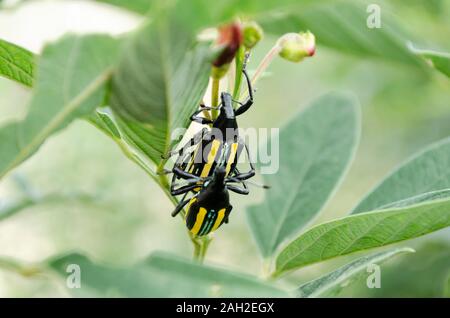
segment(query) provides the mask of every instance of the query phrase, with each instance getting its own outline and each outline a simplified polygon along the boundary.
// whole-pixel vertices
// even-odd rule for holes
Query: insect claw
[[[163,171],[159,171],[155,174],[160,175],[165,175],[173,173],[171,172],[173,171],[166,169],[161,170]]]

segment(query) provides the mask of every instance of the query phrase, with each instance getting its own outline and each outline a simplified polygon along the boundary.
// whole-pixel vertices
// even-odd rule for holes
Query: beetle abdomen
[[[186,218],[186,224],[188,228],[193,235],[199,236],[203,236],[208,234],[216,230],[224,221],[226,217],[226,208],[221,209],[218,211],[212,210],[208,210],[204,207],[200,207],[197,209],[191,207],[188,211]]]

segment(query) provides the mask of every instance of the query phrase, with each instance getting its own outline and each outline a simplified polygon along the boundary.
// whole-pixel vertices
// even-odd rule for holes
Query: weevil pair
[[[173,196],[184,195],[182,199],[171,215],[176,216],[187,205],[186,224],[191,233],[196,236],[204,236],[214,231],[224,223],[228,223],[228,219],[232,208],[229,197],[229,191],[245,195],[249,193],[246,181],[255,175],[255,170],[251,161],[249,149],[245,143],[239,138],[238,125],[236,117],[246,112],[253,105],[253,91],[250,79],[244,67],[243,74],[246,80],[249,94],[248,99],[243,103],[234,100],[228,92],[221,92],[221,102],[217,108],[201,105],[200,109],[193,113],[190,120],[207,126],[191,138],[180,150],[169,153],[165,158],[169,158],[174,155],[179,155],[172,169],[173,174],[170,191]],[[244,149],[249,160],[249,170],[241,173],[237,167],[239,157]],[[212,120],[200,115],[203,111],[208,111],[216,109],[220,112],[216,119]],[[183,185],[177,184],[177,180],[185,180]],[[190,192],[193,197],[185,199]],[[237,109],[233,106],[237,104]]]

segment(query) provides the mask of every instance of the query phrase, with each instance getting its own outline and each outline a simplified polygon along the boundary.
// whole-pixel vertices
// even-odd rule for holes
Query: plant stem
[[[172,203],[176,206],[179,204],[179,200],[175,197],[171,195],[170,190],[170,185],[166,175],[163,173],[164,167],[167,162],[167,159],[163,159],[160,163],[156,169],[156,172],[147,165],[141,157],[132,150],[130,148],[122,139],[112,138],[119,146],[123,153],[128,158],[144,170],[148,176],[150,176],[160,187]],[[190,231],[187,231],[189,237],[194,247],[194,259],[202,263],[205,257],[211,238],[198,238],[193,235]],[[184,209],[183,209],[180,214],[180,215],[184,222],[186,213]]]
[[[196,238],[192,238],[192,241],[194,245],[194,260],[200,263],[203,263],[209,246],[211,241],[212,241],[212,238],[207,236],[203,236],[205,237]]]
[[[206,256],[207,251],[212,240],[212,238],[208,236],[206,236],[202,238],[202,248],[200,256],[200,262],[203,263],[204,259]]]
[[[234,87],[233,96],[234,100],[239,98],[241,83],[242,77],[242,71],[246,52],[245,47],[241,46],[236,56],[235,63],[235,76]]]
[[[193,260],[199,262],[201,262],[201,253],[202,247],[199,241],[194,238],[195,237],[190,236],[191,240],[191,241],[193,244],[194,249],[193,254]]]
[[[14,260],[7,258],[0,258],[0,268],[2,268],[19,274],[26,277],[29,277],[37,275],[43,272],[43,269],[38,267],[38,266],[29,265],[25,265],[21,264],[15,260]]]
[[[262,265],[262,278],[268,280],[266,279],[270,279],[272,275],[271,271],[272,263],[272,259],[270,258],[266,258],[268,259],[264,259]]]
[[[193,244],[194,251],[193,252],[193,259],[199,263],[203,263],[211,238],[206,236],[204,237],[197,237],[193,235],[190,231],[187,231],[188,235],[190,239]],[[159,181],[158,183],[163,190],[176,207],[179,203],[179,200],[170,194],[170,185],[165,174],[158,173],[159,177]],[[168,160],[163,160],[160,164],[158,168],[159,173],[163,168]],[[183,209],[180,214],[184,222],[186,213],[187,212]]]
[[[209,111],[207,110],[203,110],[203,116],[207,119],[211,120],[211,115]],[[203,101],[202,103],[204,104]]]
[[[268,53],[263,59],[257,68],[257,69],[252,79],[252,84],[256,84],[257,81],[268,67],[276,56],[279,54],[281,47],[277,44],[275,44]]]
[[[257,68],[251,80],[253,86],[256,86],[257,81],[258,81],[267,69],[272,62],[274,58],[278,55],[281,49],[280,45],[278,43],[273,46],[260,63]],[[240,96],[244,98],[247,96]]]
[[[217,107],[218,105],[219,97],[219,93],[220,79],[214,78],[212,80],[211,103],[212,108],[213,107]],[[218,114],[218,110],[216,109],[212,109],[211,114],[212,114],[212,118],[213,120],[217,118]]]

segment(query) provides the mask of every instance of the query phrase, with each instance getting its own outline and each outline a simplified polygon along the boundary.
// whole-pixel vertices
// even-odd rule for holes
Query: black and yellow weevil
[[[213,174],[220,158],[225,158],[225,177],[231,176],[236,182],[240,182],[244,187],[234,191],[241,194],[248,194],[249,192],[245,180],[252,178],[255,174],[255,170],[251,160],[248,148],[244,141],[240,139],[236,117],[247,111],[253,105],[253,93],[250,79],[244,68],[243,73],[246,79],[248,88],[249,96],[245,103],[241,103],[233,100],[232,96],[226,92],[221,93],[221,104],[216,108],[220,111],[218,117],[214,120],[209,119],[199,116],[205,110],[209,111],[214,108],[203,106],[191,116],[191,120],[198,123],[206,125],[211,125],[211,129],[206,127],[192,137],[180,150],[170,152],[163,158],[168,158],[178,153],[178,157],[172,169],[173,175],[171,186],[171,191],[172,195],[177,195],[188,186],[194,193],[200,190],[201,186],[191,185],[176,189],[176,180],[182,179],[205,178],[209,177]],[[237,163],[243,149],[245,148],[250,167],[249,171],[242,173],[237,169]],[[237,103],[241,106],[234,110],[233,103]],[[186,150],[194,146],[198,146],[188,151]]]
[[[188,205],[185,219],[187,228],[195,236],[204,236],[218,229],[224,223],[228,223],[228,218],[232,208],[229,198],[229,191],[235,186],[227,184],[233,181],[226,178],[226,168],[223,166],[219,166],[214,171],[211,177],[201,183],[201,190],[191,198],[180,202],[172,213],[172,216],[176,216],[186,205]],[[198,182],[200,178],[197,177],[189,182],[198,187]],[[190,192],[190,188],[186,188],[178,194]]]

